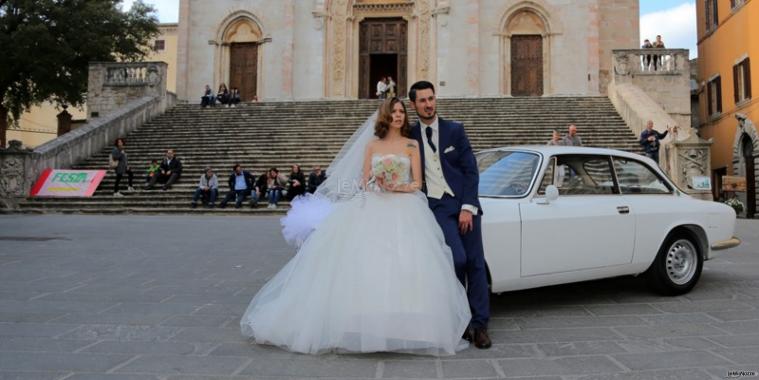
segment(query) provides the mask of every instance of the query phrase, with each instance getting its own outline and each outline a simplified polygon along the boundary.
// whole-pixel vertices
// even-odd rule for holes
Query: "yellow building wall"
[[[699,82],[702,86],[699,102],[699,115],[702,125],[700,134],[704,138],[714,138],[711,150],[711,161],[712,169],[727,168],[729,174],[733,175],[733,152],[738,123],[735,117],[736,112],[746,114],[755,125],[759,126],[759,0],[747,0],[743,6],[733,11],[730,7],[730,1],[718,1],[719,28],[706,35],[704,0],[698,0],[697,4],[698,34],[699,38],[698,51]],[[733,66],[747,56],[750,58],[751,87],[752,98],[736,105],[734,97],[734,89]],[[716,74],[720,74],[722,85],[722,114],[712,119],[708,114],[707,93],[705,85]]]
[[[177,57],[178,34],[177,31],[178,24],[160,24],[161,35],[155,39],[165,41],[165,49],[161,51],[153,51],[146,59],[146,61],[159,61],[166,62],[168,65],[167,90],[176,93],[176,79]]]
[[[17,127],[11,126],[7,132],[7,140],[20,140],[24,147],[34,148],[57,137],[57,120],[56,115],[62,111],[53,104],[48,102],[33,107],[22,115],[18,123]],[[167,89],[172,92],[176,91],[177,32],[177,24],[161,24],[159,28],[161,33],[156,39],[165,41],[165,49],[161,51],[153,51],[146,57],[145,61],[162,61],[168,63]],[[67,111],[72,114],[74,120],[82,120],[87,118],[86,105],[81,110],[69,106]],[[149,46],[155,45],[153,40]]]
[[[14,140],[18,140],[22,142],[25,147],[33,148],[57,137],[57,116],[63,109],[57,109],[55,104],[46,102],[22,114],[17,126],[9,125],[7,132],[7,141]],[[86,112],[70,106],[67,110],[72,116],[72,120],[81,120],[86,118]]]

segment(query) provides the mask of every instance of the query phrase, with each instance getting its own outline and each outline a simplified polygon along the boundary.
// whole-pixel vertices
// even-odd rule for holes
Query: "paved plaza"
[[[239,335],[239,318],[256,291],[295,253],[280,237],[278,217],[151,216],[81,216],[75,215],[0,216],[0,380],[15,379],[56,380],[211,379],[287,379],[318,378],[341,379],[409,378],[440,379],[726,379],[729,371],[759,371],[759,221],[739,221],[737,232],[744,244],[707,263],[699,285],[686,296],[670,298],[651,294],[641,279],[620,278],[503,294],[492,298],[491,335],[495,344],[490,350],[468,349],[453,357],[438,358],[393,354],[307,356],[251,344]]]

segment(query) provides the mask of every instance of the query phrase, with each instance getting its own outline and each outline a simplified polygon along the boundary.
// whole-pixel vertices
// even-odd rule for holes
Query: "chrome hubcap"
[[[681,239],[672,244],[667,252],[666,261],[666,271],[669,278],[672,282],[678,285],[683,285],[689,282],[695,273],[698,262],[697,251],[691,242],[685,239]]]

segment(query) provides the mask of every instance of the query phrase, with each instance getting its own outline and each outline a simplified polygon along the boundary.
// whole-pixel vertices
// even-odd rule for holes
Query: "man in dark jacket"
[[[258,199],[258,195],[255,186],[255,177],[249,172],[243,170],[242,166],[239,163],[234,165],[233,170],[228,180],[228,184],[230,189],[225,198],[220,204],[220,208],[225,208],[228,202],[234,199],[235,201],[235,208],[241,208],[243,203],[249,194],[251,198],[251,207],[255,207]]]
[[[664,139],[672,129],[668,126],[666,132],[662,133],[655,131],[653,121],[648,120],[646,129],[641,133],[639,142],[643,147],[647,156],[652,159],[658,164],[659,162],[659,158],[660,140]],[[677,127],[674,128],[675,132]]]
[[[153,176],[148,184],[145,188],[147,190],[152,189],[158,181],[159,182],[164,183],[162,190],[166,191],[178,180],[182,172],[182,162],[176,157],[173,149],[168,149],[166,155],[166,157],[161,161],[159,173]]]
[[[322,170],[320,165],[315,165],[313,172],[309,173],[308,184],[308,192],[314,193],[319,185],[326,180],[326,173]]]

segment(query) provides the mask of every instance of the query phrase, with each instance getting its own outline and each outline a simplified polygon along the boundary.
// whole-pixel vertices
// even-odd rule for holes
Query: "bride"
[[[466,293],[455,274],[450,250],[420,188],[422,183],[420,150],[416,141],[409,138],[410,128],[404,104],[397,98],[385,100],[380,109],[350,139],[330,167],[329,176],[315,194],[297,198],[283,221],[283,233],[288,241],[300,244],[299,252],[254,297],[241,320],[242,334],[255,339],[256,343],[276,345],[300,353],[389,351],[436,355],[451,355],[468,345],[461,338],[471,318]]]

